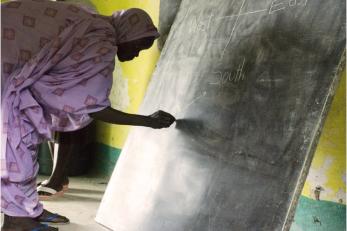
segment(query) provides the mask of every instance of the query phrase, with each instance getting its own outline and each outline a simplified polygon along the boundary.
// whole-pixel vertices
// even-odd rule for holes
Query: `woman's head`
[[[151,47],[155,39],[159,37],[159,34],[157,29],[154,25],[149,15],[143,10],[135,8],[130,9],[116,12],[112,15],[112,19],[116,34],[116,43],[118,47],[117,55],[120,61],[127,61],[132,59],[136,57],[141,50],[147,49]]]
[[[144,50],[149,48],[153,45],[155,38],[156,37],[147,37],[123,43],[122,43],[118,45],[117,55],[120,62],[121,61],[122,62],[131,60],[138,56],[141,50]]]

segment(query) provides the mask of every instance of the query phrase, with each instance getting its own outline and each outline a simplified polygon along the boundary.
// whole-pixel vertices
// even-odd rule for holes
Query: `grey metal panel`
[[[183,0],[182,4],[139,113],[148,114],[160,109],[170,112],[179,119],[174,127],[164,130],[154,130],[146,128],[133,128],[109,184],[98,213],[97,221],[113,230],[136,231],[251,231],[288,230],[297,199],[306,176],[306,170],[310,164],[316,141],[338,79],[337,72],[345,46],[345,2],[341,0],[293,0],[289,1],[213,0]]]

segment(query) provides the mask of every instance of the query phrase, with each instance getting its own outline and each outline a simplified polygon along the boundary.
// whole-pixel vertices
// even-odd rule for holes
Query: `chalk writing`
[[[194,103],[199,99],[205,96],[207,93],[205,90],[201,95],[192,100],[186,107],[188,107]]]
[[[207,93],[205,90],[203,93],[196,97],[192,100],[185,106],[182,108],[178,109],[177,113],[183,112],[187,109],[197,101],[201,98],[205,97],[207,94]]]
[[[246,0],[243,0],[242,4],[237,15],[237,17],[234,23],[231,33],[229,37],[226,45],[222,52],[221,58],[223,58],[226,50],[230,43],[232,38],[237,24],[241,13],[243,7]]]
[[[301,6],[306,6],[308,0],[291,0],[287,1],[277,0],[273,0],[270,5],[269,12],[269,14],[272,14],[278,11],[287,9],[288,7]]]
[[[245,75],[243,74],[243,70],[245,62],[245,58],[243,58],[242,64],[240,64],[237,70],[236,79],[235,77],[236,82],[241,81],[239,80],[244,80]]]
[[[236,71],[234,72],[228,72],[216,71],[211,74],[215,74],[213,75],[217,76],[217,81],[208,83],[211,85],[223,85],[229,82],[234,83],[238,83],[244,80],[245,79],[245,75],[243,72],[245,62],[245,58],[243,58],[243,60],[239,65]]]
[[[295,5],[300,6],[306,6],[308,1],[309,0],[289,0],[289,6],[297,6]]]
[[[268,10],[266,9],[261,9],[263,10],[259,10],[247,12],[240,14],[240,16],[242,16],[252,14],[263,12]]]
[[[270,4],[262,9],[244,12],[242,12],[245,7],[246,0],[243,0],[237,14],[221,16],[215,15],[211,12],[206,18],[202,15],[197,16],[193,18],[189,25],[189,31],[192,33],[200,33],[202,32],[208,34],[218,34],[216,33],[212,33],[210,30],[216,29],[213,25],[213,21],[227,20],[225,21],[234,20],[231,30],[227,38],[226,43],[221,50],[220,57],[222,60],[236,32],[237,27],[241,16],[245,16],[255,14],[266,13],[270,15],[274,14],[277,12],[281,11],[298,6],[302,7],[307,5],[308,0],[272,0]],[[209,42],[218,43],[224,39],[218,39],[214,38]],[[189,8],[184,18],[191,13]],[[225,28],[221,27],[217,27],[218,30],[225,30]]]
[[[212,17],[213,19],[213,14],[210,14],[210,15],[207,20],[207,22],[206,22],[200,18],[203,16],[200,16],[192,21],[192,24],[193,32],[197,32],[199,31],[203,32],[207,32],[211,25]]]
[[[272,14],[277,11],[284,10],[285,8],[284,3],[282,2],[277,1],[279,0],[275,0],[271,2],[271,5],[269,9],[269,14]]]

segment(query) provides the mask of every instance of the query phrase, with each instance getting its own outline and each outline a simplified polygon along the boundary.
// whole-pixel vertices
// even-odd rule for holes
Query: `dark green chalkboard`
[[[170,31],[175,18],[179,9],[182,0],[160,0],[159,23],[159,28],[160,37],[158,40],[158,46],[161,51],[163,47]]]
[[[143,128],[133,129],[110,182],[101,206],[97,221],[115,230],[158,231],[261,231],[288,230],[295,207],[312,158],[323,122],[336,86],[345,48],[345,1],[341,0],[183,0],[144,100],[140,113],[148,115],[159,108],[170,112],[179,119],[175,126],[166,130],[155,130]],[[109,216],[106,211],[112,212]]]

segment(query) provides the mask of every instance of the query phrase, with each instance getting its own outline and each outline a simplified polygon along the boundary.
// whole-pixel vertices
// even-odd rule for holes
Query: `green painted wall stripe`
[[[302,196],[301,195],[296,211],[293,224],[290,231],[346,231],[346,205],[328,201],[319,201],[315,200]]]
[[[96,143],[95,147],[96,147],[94,158],[93,163],[94,161],[93,168],[93,173],[100,175],[105,175],[110,176],[112,173],[116,164],[121,152],[121,149],[116,148],[100,143]]]

